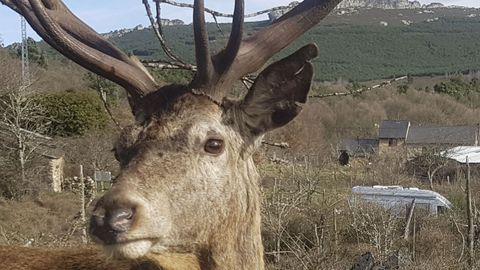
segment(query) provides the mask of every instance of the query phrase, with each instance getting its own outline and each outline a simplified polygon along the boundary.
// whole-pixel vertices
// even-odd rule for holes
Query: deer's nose
[[[133,210],[131,209],[116,209],[111,212],[109,216],[108,223],[111,228],[116,232],[120,232],[120,233],[128,231],[132,223],[133,219]]]
[[[124,233],[128,232],[132,225],[135,217],[135,211],[134,207],[130,207],[107,209],[102,206],[98,206],[93,213],[90,224],[90,233],[95,237],[102,241],[105,244],[115,244],[118,240],[118,236]]]

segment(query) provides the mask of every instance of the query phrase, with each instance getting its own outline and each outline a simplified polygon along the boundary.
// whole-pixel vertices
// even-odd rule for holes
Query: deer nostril
[[[123,233],[127,232],[130,228],[133,223],[135,214],[135,208],[105,209],[104,207],[100,206],[93,212],[90,224],[90,234],[100,241],[104,244],[114,244],[118,241],[118,237]]]
[[[120,233],[125,232],[129,230],[133,221],[134,211],[131,209],[115,209],[109,213],[110,215],[108,221],[108,223],[113,231]]]
[[[96,209],[92,214],[92,221],[95,225],[100,227],[104,226],[105,222],[104,223],[105,215],[105,210],[102,208],[98,209]]]

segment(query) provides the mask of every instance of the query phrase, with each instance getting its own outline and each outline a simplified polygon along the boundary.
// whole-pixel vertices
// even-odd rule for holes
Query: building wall
[[[51,159],[49,163],[49,176],[52,187],[53,192],[61,192],[64,179],[64,173],[63,175],[64,170],[65,162],[63,157],[62,157],[55,159]]]
[[[385,154],[393,150],[396,151],[399,149],[404,147],[405,145],[405,140],[403,139],[379,139],[379,144],[378,149],[380,154]]]

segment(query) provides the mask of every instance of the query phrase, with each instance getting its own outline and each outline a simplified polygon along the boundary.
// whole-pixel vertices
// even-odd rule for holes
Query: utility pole
[[[28,47],[28,43],[27,30],[25,17],[21,16],[21,31],[22,45],[21,50],[22,70],[22,83],[25,87],[26,86],[30,84],[30,79],[29,62]]]

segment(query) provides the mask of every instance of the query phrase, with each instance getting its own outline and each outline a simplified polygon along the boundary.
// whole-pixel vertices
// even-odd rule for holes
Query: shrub
[[[466,96],[472,93],[479,92],[480,90],[480,84],[478,80],[474,78],[469,82],[464,81],[460,78],[451,78],[450,81],[437,84],[434,87],[434,91],[438,93],[449,95],[458,99],[464,96]]]
[[[79,92],[70,90],[65,92],[43,95],[39,99],[45,109],[46,115],[52,122],[49,129],[49,134],[63,136],[82,135],[88,130],[94,128],[102,128],[106,126],[107,117],[102,104],[96,93],[90,92]]]
[[[152,75],[159,81],[161,82],[168,83],[186,84],[190,82],[193,77],[193,73],[192,72],[187,70],[167,69],[163,70],[162,70],[155,69],[151,70]]]
[[[100,76],[90,72],[85,74],[83,78],[84,83],[91,89],[102,95],[102,99],[103,97],[108,106],[111,106],[116,104],[122,92],[118,85]]]

